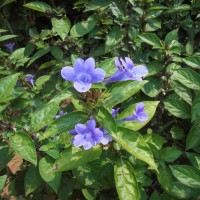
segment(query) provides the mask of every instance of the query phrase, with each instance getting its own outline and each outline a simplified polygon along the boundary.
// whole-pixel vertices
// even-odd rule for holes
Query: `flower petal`
[[[135,110],[136,114],[137,114],[144,111],[145,104],[144,103],[140,103],[136,105],[136,112]]]
[[[91,88],[92,84],[90,83],[82,83],[82,84],[78,82],[75,82],[74,85],[75,89],[79,92],[86,92]]]
[[[148,70],[146,66],[140,65],[137,66],[132,68],[131,72],[133,76],[133,80],[143,81],[142,80],[141,78],[146,76],[148,74]]]
[[[80,72],[84,72],[85,71],[84,66],[84,60],[82,58],[78,58],[75,60],[74,67],[75,74],[79,74]]]
[[[102,81],[105,77],[106,73],[103,69],[97,68],[98,69],[94,69],[94,70],[91,76],[92,76],[92,78],[91,82],[93,83],[97,83]]]
[[[95,120],[90,120],[86,123],[88,124],[86,125],[89,130],[92,131],[95,129],[96,124]]]
[[[127,117],[122,119],[122,120],[119,121],[132,121],[137,119],[137,117],[134,113],[133,115]]]
[[[112,137],[110,135],[106,134],[104,134],[100,142],[104,145],[107,145],[111,140],[112,142]]]
[[[76,145],[76,147],[84,145],[85,141],[84,139],[84,135],[78,134],[74,137],[72,144],[73,143],[75,147]]]
[[[140,122],[141,123],[147,120],[148,119],[148,115],[144,112],[140,112],[142,113],[139,113],[139,115],[137,115],[136,121]]]
[[[73,129],[69,131],[69,134],[72,135],[77,135],[78,134],[75,129]]]
[[[107,83],[115,82],[120,81],[131,80],[131,78],[125,73],[127,72],[122,72],[118,70],[116,73],[109,78],[105,79],[104,82]]]
[[[70,67],[66,66],[68,67],[63,67],[61,71],[61,75],[64,79],[68,81],[75,82],[76,80],[76,75],[74,69],[75,68]]]
[[[117,59],[116,57],[115,62],[115,64],[119,71],[123,71],[123,67],[120,62],[118,57]]]
[[[86,130],[87,132],[87,127],[83,124],[77,124],[75,127],[75,131],[79,134],[85,134]]]
[[[94,58],[87,58],[89,59],[85,60],[84,67],[87,72],[92,73],[95,67],[95,62]]]
[[[134,63],[133,62],[130,58],[126,57],[125,56],[125,60],[127,65],[127,69],[130,70],[134,67]]]

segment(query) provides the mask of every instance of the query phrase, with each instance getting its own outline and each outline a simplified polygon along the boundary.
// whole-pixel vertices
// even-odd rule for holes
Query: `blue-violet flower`
[[[29,75],[24,79],[27,81],[33,86],[34,86],[34,76],[33,75]]]
[[[62,68],[61,72],[61,76],[66,80],[69,81],[74,82],[74,86],[77,91],[80,92],[86,92],[91,88],[92,84],[92,83],[96,83],[100,82],[104,79],[105,75],[105,71],[99,68],[96,68],[95,70],[95,60],[92,58],[88,58],[88,59],[84,61],[83,59],[79,58],[77,58],[74,65],[74,68],[67,66]]]
[[[119,121],[130,121],[134,120],[139,122],[141,123],[147,120],[148,118],[147,112],[146,114],[144,111],[145,106],[144,103],[140,103],[136,105],[136,111],[133,111],[133,115],[127,117],[122,119],[122,120]]]
[[[67,112],[61,111],[60,111],[58,115],[55,116],[56,120],[57,119],[66,114],[67,114]]]
[[[131,80],[133,80],[142,81],[142,77],[146,76],[148,73],[148,68],[142,65],[134,66],[134,64],[132,60],[130,58],[126,57],[125,56],[125,60],[121,58],[117,58],[115,61],[115,64],[118,69],[118,71],[110,77],[104,80],[105,83],[116,82]]]
[[[15,43],[8,43],[4,45],[4,46],[8,48],[11,53],[13,52]]]

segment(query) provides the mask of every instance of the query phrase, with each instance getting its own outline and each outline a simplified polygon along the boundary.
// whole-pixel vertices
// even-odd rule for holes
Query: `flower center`
[[[85,135],[85,139],[87,140],[91,140],[92,136],[92,132],[91,131],[87,131]]]
[[[81,73],[78,78],[79,82],[82,83],[91,83],[91,75],[89,75],[91,74]]]

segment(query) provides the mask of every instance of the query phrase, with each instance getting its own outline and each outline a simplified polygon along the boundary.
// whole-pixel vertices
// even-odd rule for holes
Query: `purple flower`
[[[11,53],[13,52],[13,50],[15,43],[8,43],[4,45],[4,46],[8,48]]]
[[[104,80],[106,82],[104,83],[117,82],[129,80],[133,80],[142,81],[142,77],[146,76],[148,73],[148,68],[142,65],[134,66],[134,64],[132,60],[130,58],[126,57],[125,56],[125,60],[121,58],[117,58],[115,61],[115,64],[118,69],[118,71],[113,75],[111,77]]]
[[[70,134],[75,136],[74,137],[72,141],[73,145],[77,147],[82,146],[86,150],[92,147],[97,145],[97,144],[101,143],[104,145],[108,144],[108,143],[110,140],[109,136],[105,133],[105,135],[102,130],[99,129],[101,128],[96,128],[96,123],[94,119],[92,119],[88,121],[86,125],[82,124],[78,124],[75,126],[75,130],[71,130],[70,133]]]
[[[56,120],[57,119],[66,114],[67,114],[67,112],[61,111],[60,111],[58,115],[55,116]]]
[[[79,58],[77,58],[74,65],[74,68],[67,66],[62,68],[61,72],[61,76],[66,80],[69,81],[74,82],[74,86],[77,91],[80,92],[85,92],[89,90],[91,88],[92,84],[92,83],[96,83],[100,82],[104,79],[105,75],[105,71],[99,68],[95,69],[95,60],[92,58],[88,58],[88,59],[84,61],[83,59]]]
[[[33,87],[34,85],[34,76],[33,75],[29,75],[24,79],[29,82],[30,82]]]
[[[112,109],[111,112],[113,118],[116,118],[117,116],[118,111],[119,113],[120,108],[116,108],[118,109]]]
[[[136,105],[136,111],[133,111],[133,115],[127,117],[121,120],[118,121],[130,121],[134,120],[139,122],[141,123],[147,120],[148,119],[148,115],[144,112],[144,107],[145,107],[144,103],[140,103]]]

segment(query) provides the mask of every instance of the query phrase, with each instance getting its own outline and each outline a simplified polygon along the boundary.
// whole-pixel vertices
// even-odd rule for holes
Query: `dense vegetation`
[[[53,199],[65,200],[69,199],[106,200],[159,200],[198,199],[200,195],[200,58],[200,2],[196,0],[75,0],[68,1],[62,0],[33,1],[24,0],[2,0],[0,7],[0,150],[0,192],[4,191],[1,198],[6,199],[11,198],[4,192],[7,185],[9,195],[21,200],[26,199],[44,200]],[[23,159],[18,170],[14,173],[10,164],[16,159],[16,154]],[[74,66],[74,68],[62,68],[66,66]]]

